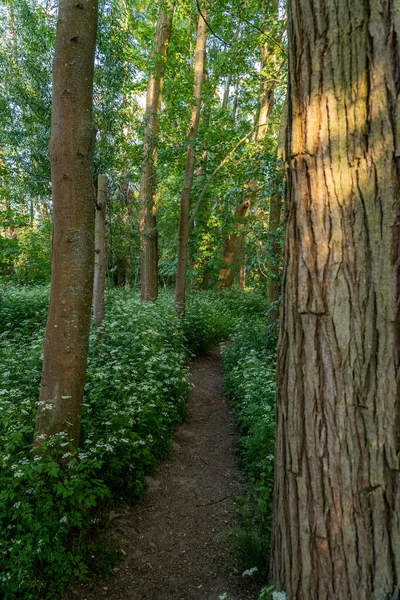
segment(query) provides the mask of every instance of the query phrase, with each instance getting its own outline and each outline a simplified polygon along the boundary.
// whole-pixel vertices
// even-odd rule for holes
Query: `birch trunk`
[[[272,583],[291,600],[383,600],[399,597],[400,569],[400,403],[399,399],[400,221],[400,116],[399,112],[400,66],[399,50],[400,22],[397,1],[293,0],[289,4],[289,61],[290,69],[287,148],[288,173],[286,209],[287,219],[284,280],[278,367],[276,468],[272,549]]]
[[[173,19],[174,3],[166,0],[161,5],[157,22],[153,53],[154,67],[149,78],[146,101],[144,145],[140,184],[140,222],[141,244],[141,301],[153,301],[157,299],[158,293],[158,248],[156,214],[156,174],[157,152],[159,133],[159,114],[161,106],[162,94],[165,66]]]
[[[71,437],[74,445],[79,443],[80,424],[86,368],[93,287],[94,217],[93,156],[95,133],[92,117],[93,74],[98,12],[97,0],[60,0],[59,5],[53,75],[52,125],[50,147],[51,170],[53,201],[53,241],[51,291],[49,311],[44,344],[44,356],[39,407],[35,431],[35,445],[39,447],[47,436],[64,431]]]

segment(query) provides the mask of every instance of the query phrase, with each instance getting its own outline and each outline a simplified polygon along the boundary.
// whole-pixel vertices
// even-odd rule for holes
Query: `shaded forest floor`
[[[157,472],[147,479],[148,488],[144,502],[126,508],[122,515],[114,520],[113,533],[121,545],[124,557],[112,578],[107,581],[96,581],[80,586],[68,595],[68,599],[91,600],[187,600],[191,599],[218,600],[221,596],[227,600],[249,600],[257,597],[257,591],[252,581],[235,572],[235,559],[227,541],[216,539],[217,534],[235,527],[236,521],[235,497],[240,494],[241,486],[235,474],[234,446],[237,440],[232,415],[222,395],[222,361],[219,346],[192,363],[191,378],[194,387],[188,405],[188,421],[178,427],[173,443],[173,457],[161,464]]]

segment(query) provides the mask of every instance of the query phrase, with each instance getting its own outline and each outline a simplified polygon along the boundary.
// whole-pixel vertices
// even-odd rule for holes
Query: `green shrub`
[[[243,291],[237,288],[233,288],[217,292],[209,291],[194,292],[188,296],[185,317],[183,321],[183,329],[187,347],[195,355],[202,353],[220,341],[229,338],[236,324],[244,318],[255,318],[265,313],[265,299],[260,290],[251,290]]]
[[[52,452],[39,456],[33,455],[32,446],[35,409],[40,381],[43,337],[46,313],[48,289],[13,289],[14,304],[6,292],[2,315],[3,328],[10,327],[1,334],[0,355],[0,510],[0,597],[5,599],[58,598],[73,577],[85,577],[92,552],[84,542],[86,534],[98,518],[98,509],[104,500],[112,496],[134,498],[142,494],[144,487],[144,474],[155,467],[157,459],[167,455],[171,433],[176,422],[182,419],[188,390],[186,356],[181,325],[174,312],[173,303],[166,299],[155,305],[142,305],[136,297],[122,292],[109,294],[105,343],[98,343],[96,331],[92,331],[88,364],[81,443],[78,455],[63,454],[63,459],[69,461],[66,469],[60,469]],[[62,435],[54,439],[54,452],[62,452],[67,443]]]
[[[275,431],[275,344],[267,337],[267,327],[264,319],[257,319],[250,322],[244,321],[237,326],[231,342],[225,346],[223,355],[225,371],[224,388],[230,399],[241,434],[239,449],[246,478],[249,484],[246,494],[240,500],[240,527],[229,533],[237,543],[240,557],[240,569],[245,570],[257,567],[257,573],[263,577],[267,575],[269,559],[269,547],[272,501],[273,475],[273,462]]]
[[[6,333],[8,337],[12,336],[16,331],[23,331],[28,334],[40,327],[42,328],[45,324],[47,316],[50,288],[49,286],[35,286],[28,288],[15,285],[8,285],[0,289],[0,333]]]
[[[82,423],[82,435],[78,455],[70,455],[62,449],[69,445],[63,435],[55,436],[48,453],[38,456],[32,450],[35,413],[41,375],[42,349],[49,294],[47,286],[26,288],[11,286],[2,291],[0,305],[0,528],[0,598],[7,600],[30,600],[58,598],[72,579],[85,577],[97,551],[87,540],[88,531],[99,521],[104,503],[123,497],[132,500],[143,495],[144,475],[154,468],[157,460],[168,455],[170,437],[176,422],[183,419],[188,388],[187,359],[226,337],[243,312],[255,316],[263,310],[262,295],[237,291],[216,294],[199,292],[189,295],[187,313],[182,321],[176,317],[172,293],[162,293],[156,304],[142,304],[136,294],[114,289],[108,291],[104,341],[100,344],[94,327],[91,333]],[[62,453],[68,467],[60,469],[54,455]]]

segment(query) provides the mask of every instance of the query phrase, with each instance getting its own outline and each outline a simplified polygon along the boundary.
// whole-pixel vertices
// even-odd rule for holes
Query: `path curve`
[[[217,534],[234,526],[236,513],[234,498],[240,491],[240,484],[236,478],[233,452],[236,440],[235,428],[232,415],[222,396],[222,361],[220,349],[216,347],[192,363],[191,380],[194,387],[188,405],[188,421],[177,428],[173,443],[173,459],[162,462],[153,476],[147,478],[148,488],[144,502],[128,507],[123,517],[115,521],[118,538],[124,553],[124,559],[114,577],[106,583],[85,585],[75,591],[81,600],[217,600],[226,593],[225,600],[255,600],[255,588],[239,574],[234,574],[233,559],[229,554],[228,544],[214,539]]]

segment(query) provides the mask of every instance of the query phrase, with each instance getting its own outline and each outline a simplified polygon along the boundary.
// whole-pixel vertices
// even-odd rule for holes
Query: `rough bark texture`
[[[106,174],[100,174],[98,177],[98,183],[95,222],[95,264],[94,277],[93,300],[93,311],[95,324],[99,325],[103,322],[105,314],[104,294],[105,288],[106,264],[105,231],[106,231],[106,216],[107,194],[108,179]]]
[[[399,369],[400,127],[399,109],[400,69],[399,51],[400,17],[398,2],[379,0],[292,0],[288,6],[290,75],[287,152],[288,168],[285,267],[278,367],[276,474],[272,552],[272,581],[278,589],[286,591],[289,600],[385,600],[398,597],[400,577]]]
[[[234,221],[232,226],[234,230],[228,237],[225,243],[223,257],[223,265],[220,271],[218,281],[220,288],[226,289],[232,286],[236,274],[240,266],[240,262],[244,255],[244,235],[243,230],[245,226],[245,220],[248,215],[250,207],[250,201],[247,199],[236,207],[234,217]]]
[[[281,259],[281,248],[277,237],[282,209],[282,200],[280,191],[276,191],[272,196],[270,200],[269,221],[268,233],[271,239],[271,245],[270,250],[272,259],[268,261],[267,268],[268,279],[267,280],[267,305],[269,307],[278,301],[280,293],[280,280],[279,275]],[[277,307],[270,310],[269,315],[270,322],[276,321],[279,315],[279,310]]]
[[[186,274],[188,258],[189,218],[191,194],[194,174],[195,158],[195,142],[197,137],[200,115],[202,89],[204,74],[204,65],[206,50],[206,24],[202,15],[199,15],[195,55],[194,74],[194,103],[192,109],[190,128],[188,138],[188,144],[183,187],[181,195],[178,246],[178,260],[175,295],[175,300],[178,314],[183,314],[185,309]],[[206,17],[205,9],[203,6],[202,13]]]
[[[172,25],[174,7],[174,3],[166,0],[161,5],[157,22],[153,54],[154,66],[149,78],[146,101],[145,127],[143,158],[140,183],[140,221],[141,243],[141,301],[151,301],[156,299],[158,295],[158,250],[156,220],[156,207],[155,203],[156,189],[156,173],[157,151],[159,132],[159,115],[161,104],[165,65]]]
[[[92,119],[92,101],[94,58],[97,24],[97,0],[60,0],[59,6],[53,76],[52,126],[50,148],[53,201],[53,242],[51,292],[48,319],[44,344],[44,356],[39,407],[35,433],[35,444],[40,445],[47,435],[65,431],[78,443],[87,357],[93,286],[94,219],[93,153],[95,137],[95,131]]]

